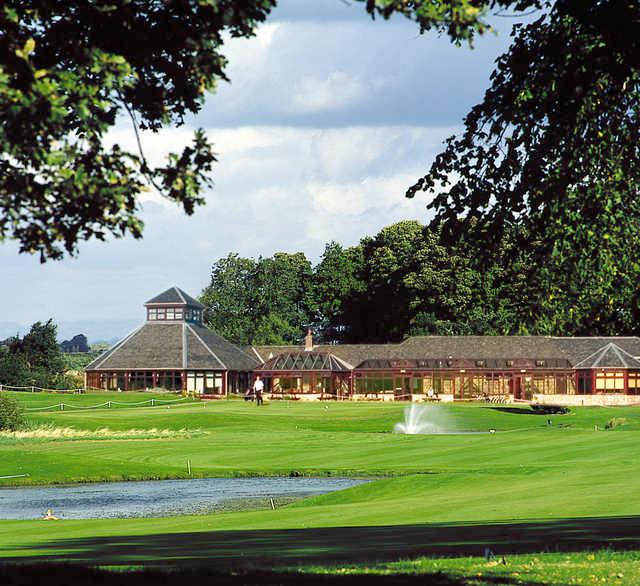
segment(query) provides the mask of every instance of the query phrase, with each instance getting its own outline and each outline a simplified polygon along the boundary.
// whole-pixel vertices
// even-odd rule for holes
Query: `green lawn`
[[[0,480],[15,485],[89,480],[187,477],[187,459],[195,476],[296,474],[382,476],[387,477],[337,493],[311,498],[279,509],[169,518],[74,521],[0,521],[0,554],[6,561],[59,561],[120,566],[166,564],[208,568],[302,568],[310,572],[394,574],[412,572],[446,577],[450,584],[495,577],[491,584],[517,582],[525,571],[528,583],[570,584],[571,572],[589,583],[591,575],[627,585],[638,579],[638,555],[618,552],[640,550],[640,460],[637,447],[640,436],[640,408],[582,408],[565,415],[539,416],[525,408],[481,405],[433,405],[433,417],[449,430],[472,431],[498,430],[493,434],[406,436],[390,432],[403,415],[404,404],[358,404],[274,402],[261,408],[241,400],[143,407],[29,413],[30,423],[94,430],[106,427],[113,430],[148,429],[190,430],[191,434],[168,439],[34,440],[0,439],[0,475],[29,474],[26,478]],[[65,396],[65,403],[87,406],[100,403],[106,395]],[[22,394],[19,398],[25,404],[59,402],[60,396]],[[505,563],[479,558],[488,546]],[[626,423],[606,432],[603,427],[613,418],[624,418]],[[585,556],[602,547],[611,553],[594,561]],[[119,392],[117,398],[139,403],[140,397]],[[616,567],[625,567],[626,579],[617,577]]]

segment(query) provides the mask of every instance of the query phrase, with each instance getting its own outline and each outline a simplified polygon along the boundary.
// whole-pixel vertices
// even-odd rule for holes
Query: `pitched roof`
[[[556,343],[564,353],[572,364],[576,365],[588,357],[608,343],[612,343],[616,345],[620,348],[634,357],[640,357],[640,338],[636,337],[559,337],[554,339]]]
[[[546,367],[559,368],[567,368],[580,362],[606,344],[612,342],[633,357],[640,357],[640,337],[562,337],[540,336],[413,336],[398,344],[371,344],[315,345],[313,351],[328,352],[355,367],[367,361],[395,361],[399,360],[432,361],[451,361],[457,367],[472,366],[473,362],[479,360],[487,361],[486,368],[504,367],[507,360],[514,360],[514,367],[528,367],[532,361],[543,360]],[[302,346],[255,346],[248,349],[264,363],[279,354],[301,351]]]
[[[215,354],[218,359],[228,370],[245,371],[252,370],[261,363],[254,355],[249,354],[239,347],[233,344],[212,330],[201,325],[193,324],[186,324],[191,333],[194,334],[200,341],[204,343],[211,352]],[[196,368],[195,361],[193,368]]]
[[[189,295],[177,286],[173,286],[165,291],[154,297],[145,303],[145,306],[158,304],[159,305],[169,304],[174,305],[183,305],[203,309],[205,306]]]
[[[206,327],[185,322],[173,323],[147,322],[87,366],[85,370],[143,370],[162,369],[181,370],[185,369],[249,371],[259,364],[257,360]]]
[[[615,343],[610,342],[600,348],[595,352],[576,364],[573,368],[580,369],[605,368],[640,368],[640,361],[635,358]]]
[[[315,371],[346,372],[350,371],[352,367],[336,356],[326,352],[303,351],[281,353],[255,369],[262,371]]]
[[[406,356],[430,358],[442,358],[457,359],[462,358],[482,360],[496,359],[500,360],[526,358],[543,360],[564,357],[552,338],[543,336],[415,336],[407,339],[399,345],[399,351]]]

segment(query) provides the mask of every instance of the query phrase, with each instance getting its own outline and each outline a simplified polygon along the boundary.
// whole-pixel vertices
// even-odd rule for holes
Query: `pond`
[[[2,488],[0,492],[0,519],[41,519],[49,508],[55,516],[61,519],[119,518],[132,517],[152,517],[188,514],[201,514],[221,509],[248,508],[262,504],[289,502],[295,498],[317,495],[339,490],[361,484],[365,480],[342,478],[271,477],[267,478],[208,478],[202,479],[96,483],[56,487]]]

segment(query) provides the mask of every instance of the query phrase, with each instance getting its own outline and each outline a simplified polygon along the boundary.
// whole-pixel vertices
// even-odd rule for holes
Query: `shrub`
[[[23,425],[24,422],[23,415],[17,401],[3,393],[0,392],[0,430],[14,431]]]
[[[613,418],[608,421],[605,425],[605,429],[613,429],[619,426],[626,424],[627,422],[626,418],[618,417],[617,418]]]

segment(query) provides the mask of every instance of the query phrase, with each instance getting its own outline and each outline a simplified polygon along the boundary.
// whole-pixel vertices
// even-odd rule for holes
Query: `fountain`
[[[443,433],[442,427],[433,422],[437,407],[425,405],[412,404],[404,409],[404,421],[396,424],[394,428],[394,433],[411,434],[432,434]],[[430,416],[431,421],[426,418]]]

